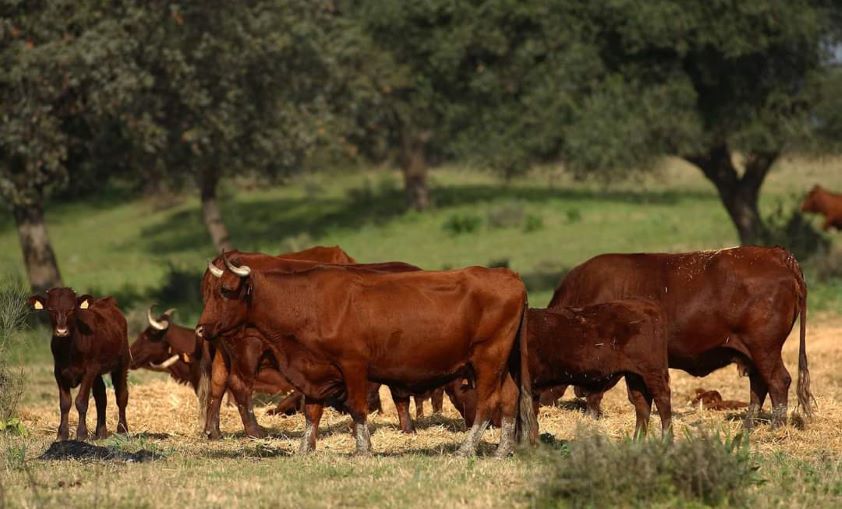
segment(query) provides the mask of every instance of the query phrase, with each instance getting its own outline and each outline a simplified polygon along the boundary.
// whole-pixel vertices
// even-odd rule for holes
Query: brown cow
[[[634,406],[636,413],[635,435],[646,434],[653,399],[657,406],[664,433],[668,434],[671,426],[671,411],[665,318],[664,313],[656,303],[643,300],[627,300],[575,308],[562,308],[554,310],[530,309],[528,313],[528,336],[529,368],[535,393],[557,388],[561,384],[576,384],[594,392],[601,392],[614,385],[620,378],[625,377],[630,401]],[[447,391],[456,408],[464,417],[468,426],[472,425],[476,397],[470,387],[463,383],[448,385]]]
[[[256,437],[265,437],[265,431],[257,423],[253,412],[251,395],[257,367],[256,363],[271,347],[259,331],[251,326],[243,330],[221,335],[211,340],[217,353],[211,367],[204,369],[203,373],[210,372],[210,394],[206,404],[205,435],[212,439],[220,438],[219,421],[219,412],[221,401],[226,389],[230,389],[236,400],[247,434]],[[317,252],[312,250],[277,257],[258,253],[247,253],[232,251],[228,255],[234,257],[237,261],[262,270],[303,271],[328,262],[304,260],[301,253],[308,253],[335,259],[354,260],[338,248],[322,248]],[[403,431],[409,433],[414,432],[409,412],[409,394],[393,390],[393,395]],[[362,270],[390,272],[419,271],[419,267],[399,262],[354,265]],[[203,295],[215,274],[222,274],[223,260],[219,257],[209,263],[202,285]],[[290,412],[300,400],[295,394],[279,404],[278,410],[283,409],[284,413]],[[281,364],[281,359],[275,359],[276,363]]]
[[[696,406],[700,406],[705,409],[717,411],[722,410],[733,410],[747,407],[748,403],[734,400],[724,400],[719,392],[715,390],[706,390],[698,387],[695,391],[695,395],[690,404]]]
[[[60,396],[60,423],[57,434],[58,440],[67,440],[69,432],[68,416],[71,404],[71,388],[79,387],[75,404],[79,417],[76,433],[77,440],[86,440],[88,436],[86,415],[92,388],[97,414],[96,439],[107,437],[106,416],[107,400],[103,374],[110,374],[116,397],[119,415],[117,433],[128,433],[125,410],[128,400],[127,373],[130,364],[126,320],[112,297],[96,299],[89,295],[77,296],[71,288],[54,288],[46,291],[46,296],[34,295],[28,299],[33,309],[47,311],[50,317],[52,328],[51,348],[54,360],[54,373]]]
[[[731,363],[737,363],[750,377],[751,401],[745,424],[751,427],[754,415],[762,406],[768,391],[772,399],[774,425],[781,425],[786,419],[788,392],[791,380],[781,357],[781,349],[797,318],[801,318],[798,390],[799,405],[809,417],[813,412],[805,345],[807,302],[807,290],[799,264],[792,254],[780,247],[773,248],[747,246],[721,250],[675,254],[608,254],[595,257],[573,269],[561,283],[555,292],[549,307],[581,306],[627,298],[646,298],[660,303],[667,316],[670,367],[684,370],[694,376],[704,376]],[[601,393],[597,393],[591,400],[592,412],[597,412]]]
[[[512,451],[517,418],[521,438],[534,439],[534,417],[532,413],[525,336],[526,290],[517,275],[506,269],[473,268],[444,272],[376,272],[352,266],[316,266],[309,270],[293,272],[253,270],[245,264],[237,268],[223,255],[227,269],[204,292],[205,306],[197,328],[198,335],[212,338],[251,323],[269,340],[289,380],[308,397],[305,406],[306,427],[301,449],[303,453],[315,448],[318,421],[324,401],[339,401],[347,407],[353,417],[358,454],[370,451],[369,431],[366,424],[368,379],[412,392],[426,391],[458,376],[470,376],[478,390],[477,420],[459,452],[472,455],[494,411],[501,406],[504,424],[498,454],[505,455]]]
[[[819,185],[815,185],[807,195],[804,200],[801,206],[801,211],[820,214],[824,216],[823,230],[828,231],[832,226],[838,230],[842,230],[842,194],[833,193],[826,190]]]

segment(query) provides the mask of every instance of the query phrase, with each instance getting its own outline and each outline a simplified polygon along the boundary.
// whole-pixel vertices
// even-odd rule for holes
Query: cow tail
[[[196,391],[198,402],[198,420],[201,432],[205,429],[207,417],[207,410],[210,393],[210,382],[212,366],[212,356],[208,341],[203,341],[202,353],[200,363],[200,376]]]
[[[797,260],[791,253],[787,252],[786,261],[788,266],[792,271],[796,279],[798,294],[798,305],[800,328],[800,334],[797,389],[796,390],[798,402],[796,410],[803,409],[804,415],[808,418],[812,417],[815,403],[815,399],[810,390],[810,378],[806,348],[807,308],[807,286],[800,266]]]
[[[528,302],[525,296],[518,335],[519,351],[519,380],[516,380],[519,385],[518,418],[516,424],[516,434],[518,442],[523,445],[527,439],[530,445],[534,445],[537,441],[538,429],[537,419],[533,405],[531,377],[529,367],[527,322],[528,324]]]

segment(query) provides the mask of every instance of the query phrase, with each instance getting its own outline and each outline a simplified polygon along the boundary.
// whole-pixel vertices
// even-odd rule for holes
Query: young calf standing
[[[59,391],[61,419],[57,435],[59,440],[68,440],[68,415],[71,403],[70,388],[79,387],[75,404],[79,417],[76,439],[83,440],[88,438],[86,416],[91,389],[94,396],[97,412],[96,438],[106,438],[106,391],[102,375],[110,372],[119,411],[118,433],[128,433],[125,410],[128,401],[127,372],[130,362],[126,320],[112,297],[95,299],[89,295],[77,296],[73,290],[68,288],[54,288],[46,291],[46,296],[38,295],[30,297],[29,302],[34,310],[49,312],[52,328],[51,350],[54,358],[54,372]]]
[[[527,322],[529,367],[535,396],[535,412],[542,391],[553,391],[560,385],[575,385],[591,392],[602,392],[613,386],[621,377],[625,377],[630,401],[634,405],[636,413],[636,435],[646,434],[653,399],[657,405],[664,432],[669,432],[671,425],[671,410],[665,320],[663,312],[658,304],[645,300],[626,300],[575,308],[570,307],[551,310],[541,309],[529,309]],[[468,426],[473,425],[476,399],[475,390],[459,379],[445,387],[453,403],[465,419]],[[500,422],[495,414],[495,426]]]

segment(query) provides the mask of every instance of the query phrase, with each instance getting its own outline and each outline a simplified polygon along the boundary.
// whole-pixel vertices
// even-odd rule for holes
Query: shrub
[[[23,285],[17,277],[3,277],[0,283],[0,420],[4,425],[3,427],[13,430],[18,429],[13,420],[22,391],[23,375],[22,371],[14,369],[9,363],[9,351],[14,332],[23,327],[27,314],[26,298],[27,294]]]
[[[494,206],[487,212],[487,223],[490,228],[514,228],[518,227],[523,223],[525,215],[524,208],[522,204],[515,202],[510,202]]]
[[[524,225],[523,230],[528,233],[540,230],[544,228],[543,218],[540,216],[532,214],[527,214]]]
[[[571,208],[566,210],[565,215],[566,220],[567,224],[574,224],[580,222],[582,218],[582,215],[580,210],[576,208]]]
[[[747,503],[749,487],[760,482],[745,438],[741,435],[731,438],[705,432],[701,432],[673,442],[653,438],[637,441],[629,439],[617,441],[601,435],[580,436],[562,446],[560,455],[557,449],[550,462],[555,467],[537,496],[535,506],[540,507],[594,507],[633,506],[646,507],[666,502],[679,502],[679,506],[696,504],[741,506]]]
[[[464,214],[454,214],[448,217],[448,218],[442,226],[444,230],[452,235],[458,235],[466,233],[472,233],[478,230],[483,220],[479,216],[472,214],[466,213]]]
[[[782,203],[778,202],[774,210],[765,220],[767,227],[762,239],[764,244],[771,245],[779,245],[788,249],[801,261],[815,255],[820,255],[827,252],[830,247],[830,240],[815,228],[804,216],[798,207],[787,210]]]

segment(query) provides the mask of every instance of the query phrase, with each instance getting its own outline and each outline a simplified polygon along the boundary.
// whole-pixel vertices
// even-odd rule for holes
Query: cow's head
[[[209,263],[203,290],[204,308],[195,333],[202,339],[211,339],[237,328],[245,322],[249,304],[252,296],[252,286],[251,269],[246,265],[240,265],[237,260],[231,260],[224,252],[222,258],[224,269],[213,262]]]
[[[171,319],[174,309],[169,309],[156,319],[153,314],[153,306],[147,310],[147,326],[137,337],[131,346],[131,369],[137,369],[141,367],[150,367],[154,369],[166,369],[179,360],[178,352],[174,352],[167,336],[170,329]]]
[[[821,197],[824,193],[824,189],[820,185],[815,185],[806,196],[801,205],[801,211],[804,212],[813,212],[811,213],[821,212]]]
[[[34,295],[29,298],[29,304],[35,311],[45,311],[49,314],[53,331],[53,336],[62,338],[69,337],[72,332],[71,328],[75,325],[76,312],[87,310],[92,305],[94,300],[92,296],[88,295],[77,296],[71,288],[54,288],[47,291],[45,295]]]

